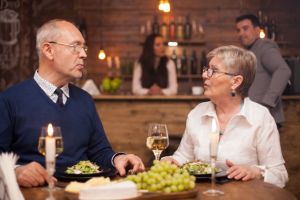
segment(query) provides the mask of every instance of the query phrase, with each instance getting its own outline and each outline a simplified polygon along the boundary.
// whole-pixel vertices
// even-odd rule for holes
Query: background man
[[[260,29],[260,25],[259,21],[257,17],[251,14],[243,15],[236,18],[236,27],[239,39],[242,45],[246,48],[251,51],[256,55],[257,61],[257,66],[255,79],[249,91],[249,96],[252,100],[257,102],[267,107],[268,107],[278,126],[280,126],[280,123],[284,121],[284,117],[281,99],[282,94],[290,77],[291,73],[290,69],[282,57],[279,48],[276,43],[268,39],[260,39],[259,36]]]

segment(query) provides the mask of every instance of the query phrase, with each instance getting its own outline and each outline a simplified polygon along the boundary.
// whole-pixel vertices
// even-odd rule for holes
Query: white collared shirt
[[[55,93],[54,93],[57,88],[57,87],[48,81],[44,79],[39,75],[37,70],[36,70],[34,75],[34,79],[40,87],[53,102],[56,103],[58,98],[58,95]],[[68,84],[67,84],[60,88],[63,92],[63,102],[65,105],[68,97],[69,99],[69,89]]]
[[[218,148],[217,165],[223,168],[227,168],[225,162],[227,160],[231,160],[234,164],[243,165],[257,165],[266,167],[264,178],[264,180],[283,188],[288,179],[288,175],[284,165],[284,161],[281,150],[279,135],[275,121],[266,108],[252,101],[248,98],[245,98],[243,107],[239,113],[232,117],[227,126],[220,140]],[[208,102],[201,103],[190,112],[187,119],[185,132],[182,139],[179,147],[172,157],[181,164],[183,164],[188,161],[199,160],[206,162],[210,162],[209,151],[209,135],[211,131],[212,118],[218,121],[216,114],[215,107],[213,103],[210,101]]]

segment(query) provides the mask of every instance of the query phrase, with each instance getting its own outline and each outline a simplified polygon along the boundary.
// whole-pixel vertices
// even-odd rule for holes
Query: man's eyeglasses
[[[69,44],[61,43],[53,41],[51,41],[48,43],[54,44],[61,45],[69,47],[72,47],[73,48],[73,52],[76,53],[77,53],[79,54],[81,51],[82,48],[85,52],[86,54],[88,50],[88,47],[85,45],[81,46],[77,44]]]
[[[205,66],[203,68],[202,74],[203,73],[207,72],[207,77],[210,78],[216,73],[223,74],[231,76],[236,76],[236,74],[226,72],[222,72]]]

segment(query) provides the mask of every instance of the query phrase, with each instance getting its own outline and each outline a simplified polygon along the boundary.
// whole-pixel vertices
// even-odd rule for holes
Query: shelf
[[[164,43],[167,47],[168,46],[168,42],[177,42],[178,44],[178,46],[204,46],[206,44],[205,41],[199,40],[167,40],[169,41],[165,41]],[[140,45],[144,45],[144,42],[140,42]]]
[[[201,74],[195,74],[191,75],[177,75],[177,79],[182,79],[180,80],[185,79],[200,79],[201,81],[202,77]],[[126,80],[130,80],[132,79],[132,75],[122,75],[122,79]]]

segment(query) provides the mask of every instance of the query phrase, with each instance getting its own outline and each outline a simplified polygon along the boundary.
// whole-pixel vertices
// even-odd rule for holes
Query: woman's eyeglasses
[[[207,77],[210,78],[216,73],[223,74],[231,76],[236,76],[236,74],[226,72],[222,72],[205,66],[203,68],[202,74],[203,73],[207,72]]]

